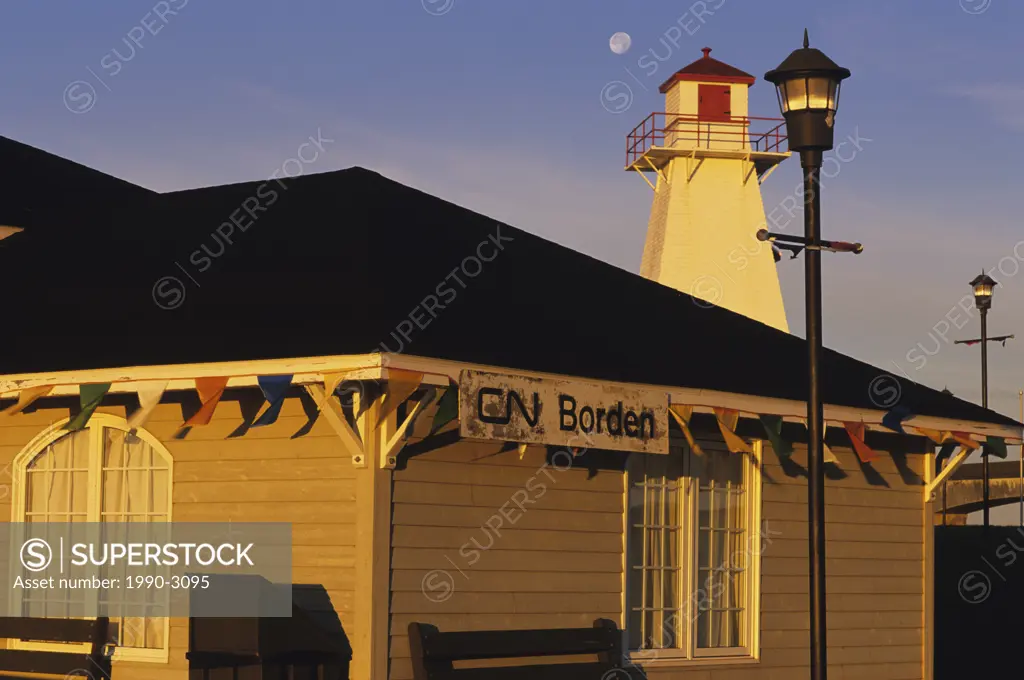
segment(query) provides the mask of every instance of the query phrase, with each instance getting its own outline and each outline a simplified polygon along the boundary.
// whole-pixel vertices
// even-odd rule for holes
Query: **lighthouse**
[[[665,96],[665,112],[653,113],[628,135],[626,169],[643,176],[654,192],[640,275],[694,296],[699,304],[721,306],[787,332],[788,328],[772,247],[756,239],[756,232],[767,223],[759,186],[788,155],[784,120],[748,116],[748,88],[756,82],[754,76],[711,57],[711,48],[703,48],[703,56],[674,74],[659,89]]]

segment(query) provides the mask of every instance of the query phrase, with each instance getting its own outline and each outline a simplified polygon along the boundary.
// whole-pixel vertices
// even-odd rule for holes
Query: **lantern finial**
[[[803,46],[805,49],[809,47],[809,43],[808,30],[805,28],[803,40]]]

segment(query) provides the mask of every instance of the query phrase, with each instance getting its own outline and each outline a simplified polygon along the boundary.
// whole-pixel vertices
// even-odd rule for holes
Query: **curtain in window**
[[[143,523],[168,521],[170,506],[170,470],[162,455],[141,439],[117,428],[105,427],[99,433],[92,426],[84,430],[66,434],[46,446],[25,468],[25,522],[112,522]],[[120,589],[100,592],[78,589],[38,591],[25,591],[22,608],[26,616],[66,617],[76,612],[75,603],[81,605],[88,597],[130,606],[133,616],[111,617],[112,631],[120,648],[163,648],[166,624],[165,590],[152,589]],[[33,577],[60,576],[43,572]],[[124,575],[111,573],[112,577],[124,579]]]
[[[170,505],[168,496],[169,482],[169,471],[161,456],[142,440],[119,429],[105,428],[103,434],[101,504],[101,522],[133,523],[166,522]],[[162,648],[166,621],[164,605],[166,590],[153,588],[119,589],[102,594],[109,602],[119,602],[121,610],[139,615],[112,618],[111,622],[117,625],[119,646],[130,648]],[[122,574],[117,576],[123,580],[127,577]],[[140,539],[144,539],[144,533],[140,531]]]

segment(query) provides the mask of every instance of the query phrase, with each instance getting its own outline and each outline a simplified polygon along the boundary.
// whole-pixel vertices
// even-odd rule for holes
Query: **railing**
[[[723,116],[710,118],[694,115],[657,112],[651,114],[627,136],[627,167],[631,166],[653,147],[678,148],[699,148],[725,150],[747,150],[759,152],[785,152],[781,145],[787,140],[784,119],[775,118]],[[767,127],[771,124],[775,125],[764,132],[751,132],[751,126]]]

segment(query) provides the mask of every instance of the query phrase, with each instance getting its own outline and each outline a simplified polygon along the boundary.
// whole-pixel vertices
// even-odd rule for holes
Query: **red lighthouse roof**
[[[756,81],[755,77],[741,70],[710,57],[711,48],[705,46],[702,50],[704,56],[684,67],[668,79],[659,89],[663,93],[677,81],[698,81],[707,82],[738,83],[753,85]]]

